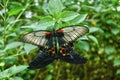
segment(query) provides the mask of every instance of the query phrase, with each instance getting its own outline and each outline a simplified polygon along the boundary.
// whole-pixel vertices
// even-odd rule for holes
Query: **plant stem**
[[[5,12],[4,12],[2,17],[3,19],[3,27],[4,25],[3,37],[4,43],[3,44],[3,48],[5,48],[6,40],[6,32],[7,20],[7,8],[9,0],[5,1],[7,0],[3,0],[3,10],[5,10]]]
[[[6,29],[8,30],[12,28],[19,20],[19,19],[24,12],[27,8],[29,6],[28,2],[27,5],[25,7],[20,13],[17,17],[15,21],[7,26]]]

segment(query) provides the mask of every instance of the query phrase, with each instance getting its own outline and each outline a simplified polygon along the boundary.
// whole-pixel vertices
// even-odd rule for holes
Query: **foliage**
[[[44,80],[66,80],[64,79],[71,80],[119,80],[120,78],[120,54],[119,56],[120,50],[120,36],[119,38],[120,32],[120,22],[119,24],[120,16],[120,1],[118,0],[64,0],[0,0],[0,79],[5,80],[35,80],[39,79]],[[75,42],[75,47],[76,51],[77,51],[83,55],[88,59],[87,63],[83,65],[75,65],[60,61],[55,61],[49,65],[44,68],[42,68],[39,70],[28,70],[26,64],[28,64],[31,60],[37,56],[38,51],[37,47],[29,44],[25,44],[21,42],[20,43],[20,38],[24,33],[44,29],[51,30],[54,26],[56,29],[67,26],[71,26],[72,25],[86,25],[88,26],[90,30],[88,35],[79,39]]]

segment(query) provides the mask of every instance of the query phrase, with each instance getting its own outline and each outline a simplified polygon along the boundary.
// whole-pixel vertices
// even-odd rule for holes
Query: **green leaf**
[[[17,36],[16,33],[12,33],[7,36],[11,37],[9,36],[15,36],[13,37]]]
[[[50,64],[46,67],[50,70],[55,68],[54,67],[54,66]]]
[[[0,32],[4,31],[4,27],[2,25],[2,28],[0,24]]]
[[[80,6],[76,4],[74,4],[69,7],[69,8],[73,10],[79,10],[80,8]]]
[[[111,25],[115,25],[115,23],[112,19],[108,19],[107,21],[106,19],[106,23]]]
[[[114,66],[120,66],[120,59],[115,59],[114,62]]]
[[[99,28],[95,27],[90,27],[90,33],[96,32],[100,29]]]
[[[75,12],[69,11],[65,11],[61,13],[61,20],[66,22],[72,20],[78,16],[79,14]]]
[[[15,42],[11,43],[7,45],[6,46],[4,50],[2,51],[5,51],[10,49],[15,48],[22,45],[22,43],[20,42]]]
[[[19,7],[11,9],[8,13],[9,16],[12,16],[18,14],[22,9],[23,11],[24,7]]]
[[[8,56],[4,58],[4,60],[6,63],[7,64],[14,64],[16,62],[17,58],[16,56],[18,55],[14,55],[12,56]]]
[[[110,54],[114,52],[115,51],[115,47],[110,45],[109,45],[105,47],[105,52],[108,54]]]
[[[23,65],[25,66],[21,65],[19,66],[14,66],[10,68],[9,69],[9,73],[12,75],[20,72],[27,68],[28,66]]]
[[[88,14],[80,14],[80,15],[73,19],[74,20],[69,21],[69,23],[73,25],[78,24],[84,21],[87,15]]]
[[[33,23],[29,26],[22,26],[22,28],[32,28],[34,31],[39,30],[45,30],[49,27],[54,26],[55,21],[53,21],[53,19],[49,16],[45,16],[47,17],[43,17],[39,22]]]
[[[115,55],[111,54],[112,55],[109,55],[107,59],[110,60],[114,59]]]
[[[112,29],[111,32],[115,35],[117,35],[120,31],[119,29]]]
[[[36,48],[38,47],[30,44],[28,44],[26,43],[24,47],[25,50],[27,54],[31,52],[31,51]]]
[[[77,45],[76,43],[76,47],[77,47],[81,50],[89,51],[90,47],[89,49],[89,44],[87,42],[83,41],[79,41]]]
[[[51,64],[50,63],[47,67],[47,68],[50,72],[54,72],[54,66]]]
[[[2,67],[6,64],[4,62],[0,62],[0,68],[2,65]]]
[[[94,42],[98,45],[98,41],[96,37],[91,35],[87,36]]]
[[[23,78],[21,77],[13,77],[13,80],[23,80]]]
[[[61,11],[65,8],[64,7],[61,1],[62,0],[50,0],[48,4],[45,5],[43,9],[45,10],[43,11],[48,11],[48,13],[54,16],[55,14],[59,14],[61,12],[63,12]]]
[[[120,75],[120,69],[117,69],[116,75]]]
[[[29,66],[22,66],[24,65],[16,66],[15,65],[7,69],[0,73],[0,79],[7,78],[13,75],[22,71],[28,67]]]
[[[52,80],[52,75],[47,75],[45,79],[46,80]]]
[[[44,27],[48,28],[49,27],[54,26],[55,22],[50,16],[46,16],[48,17],[45,17],[38,22],[38,27]]]

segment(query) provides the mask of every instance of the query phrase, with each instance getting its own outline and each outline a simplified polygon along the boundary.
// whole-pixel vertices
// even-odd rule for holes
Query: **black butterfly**
[[[73,46],[73,42],[78,38],[84,35],[89,31],[87,27],[79,26],[71,26],[73,27],[68,27],[59,29],[57,30],[53,29],[52,32],[47,30],[41,30],[30,33],[27,34],[22,37],[22,40],[25,42],[33,44],[38,46],[40,50],[40,54],[38,54],[38,56],[30,63],[28,68],[31,69],[37,69],[45,66],[52,62],[56,59],[60,59],[67,62],[75,64],[81,64],[86,63],[86,58],[82,57],[74,51]]]

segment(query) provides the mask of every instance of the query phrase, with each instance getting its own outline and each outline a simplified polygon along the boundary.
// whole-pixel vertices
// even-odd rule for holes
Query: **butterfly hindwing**
[[[43,53],[43,52],[39,54],[38,55],[32,62],[30,62],[28,69],[36,69],[44,67],[54,61],[55,58],[46,53]]]
[[[85,58],[81,56],[77,53],[74,51],[73,50],[70,54],[64,57],[61,57],[60,59],[66,62],[74,64],[83,64],[87,62],[86,58]]]

